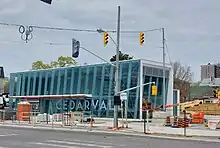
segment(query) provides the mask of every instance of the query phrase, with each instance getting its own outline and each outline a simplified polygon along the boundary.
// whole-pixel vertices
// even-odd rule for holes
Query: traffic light
[[[152,95],[155,96],[157,95],[157,86],[153,85],[152,86]]]
[[[109,37],[107,36],[109,36],[107,32],[104,32],[104,45],[105,47],[108,43]]]
[[[79,54],[80,42],[73,38],[72,41],[72,57],[74,58],[78,58],[79,56]]]
[[[144,41],[144,32],[140,32],[140,45],[143,45]]]
[[[120,106],[121,104],[121,100],[119,95],[115,95],[117,96],[114,96],[114,105],[116,105]]]
[[[39,0],[45,3],[50,4],[52,3],[52,0]]]

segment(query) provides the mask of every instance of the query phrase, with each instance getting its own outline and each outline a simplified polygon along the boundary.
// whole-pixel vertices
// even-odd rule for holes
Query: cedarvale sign
[[[54,107],[58,110],[65,110],[78,111],[82,111],[99,110],[107,110],[107,108],[112,109],[113,109],[113,102],[110,101],[112,100],[91,100],[73,100],[62,99],[58,100],[49,100],[50,102],[50,107],[54,108]]]

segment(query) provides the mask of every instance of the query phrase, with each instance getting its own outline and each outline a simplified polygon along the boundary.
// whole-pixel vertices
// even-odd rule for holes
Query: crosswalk
[[[54,147],[59,148],[116,148],[116,147],[114,144],[110,143],[99,142],[91,141],[74,140],[69,141],[65,140],[46,140],[42,142],[29,142],[28,144],[33,146],[34,147],[41,147],[56,148]],[[122,147],[120,146],[116,146],[118,147]]]

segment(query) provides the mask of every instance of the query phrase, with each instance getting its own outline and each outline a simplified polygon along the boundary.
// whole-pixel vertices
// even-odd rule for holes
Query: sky
[[[162,61],[162,34],[160,30],[145,33],[145,44],[142,46],[139,45],[139,31],[161,28],[165,28],[165,35],[167,47],[166,50],[166,61],[180,61],[183,65],[191,67],[194,74],[194,81],[200,80],[200,64],[215,63],[219,62],[220,56],[219,52],[220,46],[220,19],[219,14],[220,0],[186,0],[182,1],[172,0],[53,0],[52,5],[48,5],[38,0],[1,0],[0,9],[0,22],[18,24],[26,26],[42,26],[79,29],[90,29],[94,30],[101,28],[104,30],[116,30],[117,24],[117,7],[121,5],[121,30],[131,30],[137,32],[129,33],[121,33],[120,40],[120,48],[122,52],[127,53],[135,57],[135,59],[148,59],[158,61]],[[110,40],[108,45],[104,48],[103,41],[103,36],[96,32],[83,32],[67,31],[47,30],[34,28],[32,32],[33,38],[27,43],[21,39],[21,35],[16,26],[6,26],[0,25],[0,50],[1,54],[0,61],[0,65],[4,66],[6,75],[9,76],[9,73],[27,70],[31,68],[32,62],[39,60],[49,63],[50,61],[55,60],[60,56],[71,56],[71,42],[72,38],[78,39],[83,47],[97,54],[107,60],[116,53],[116,47]],[[80,56],[76,60],[81,66],[85,63],[91,64],[103,62],[86,51],[80,50]],[[109,33],[110,36],[116,41],[116,33]]]

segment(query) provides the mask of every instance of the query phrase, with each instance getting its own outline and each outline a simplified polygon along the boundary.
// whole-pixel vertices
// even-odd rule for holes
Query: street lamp
[[[109,36],[110,38],[116,47],[117,47],[117,43],[115,41],[111,36],[110,34]],[[101,34],[105,32],[104,30],[99,28],[98,30],[97,28],[97,32]]]

